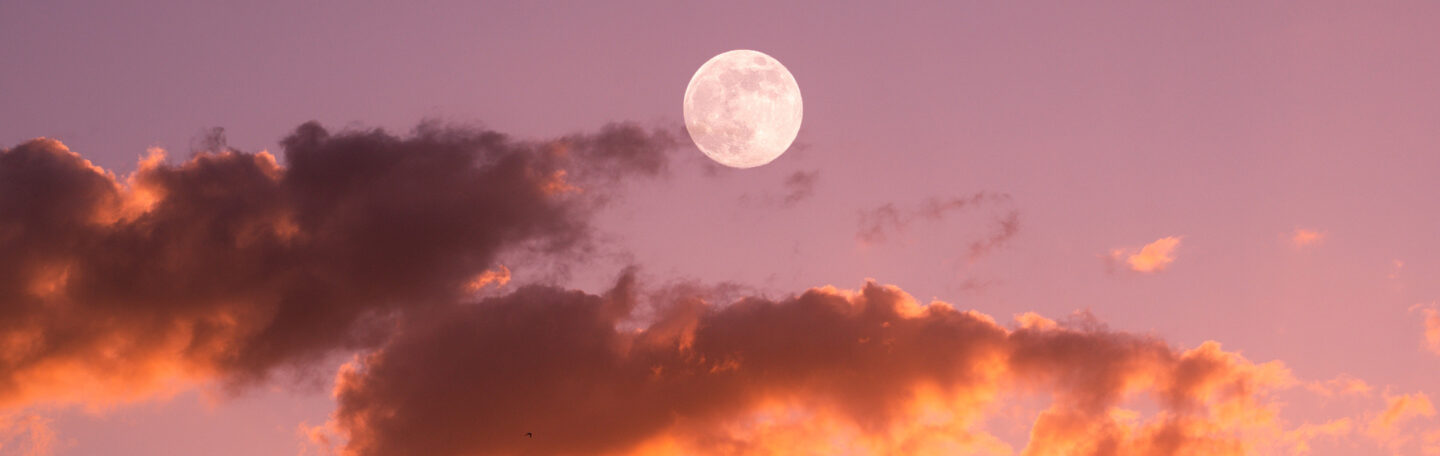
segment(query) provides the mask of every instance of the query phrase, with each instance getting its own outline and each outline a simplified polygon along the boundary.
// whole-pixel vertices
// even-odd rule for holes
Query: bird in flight
[[[533,433],[529,432],[528,432],[524,435],[528,438],[533,438]]]

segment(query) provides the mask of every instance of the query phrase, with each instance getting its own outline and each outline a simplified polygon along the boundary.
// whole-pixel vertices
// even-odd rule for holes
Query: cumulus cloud
[[[513,140],[500,133],[426,123],[405,137],[378,130],[332,132],[308,122],[283,139],[284,163],[267,152],[249,153],[223,147],[223,140],[209,141],[214,146],[174,165],[157,150],[140,162],[137,172],[123,179],[99,168],[53,139],[37,139],[0,152],[0,406],[38,401],[118,402],[166,392],[190,380],[219,378],[232,387],[263,380],[279,367],[301,366],[338,349],[372,347],[397,314],[451,304],[480,284],[499,284],[508,279],[508,269],[495,269],[497,255],[513,250],[574,256],[589,247],[588,216],[620,178],[662,173],[673,138],[629,125],[611,125],[600,131],[538,142]]]
[[[1035,421],[1022,454],[1141,454],[1240,453],[1290,448],[1326,430],[1284,431],[1270,393],[1297,383],[1279,362],[1255,363],[1212,342],[1182,351],[1152,337],[1112,331],[1085,315],[1058,322],[1031,314],[1021,315],[1019,328],[1007,329],[989,316],[938,302],[922,305],[897,288],[870,283],[858,291],[821,287],[781,301],[747,297],[721,306],[700,295],[661,293],[662,299],[643,300],[633,276],[626,274],[609,292],[598,295],[535,285],[472,305],[452,307],[401,331],[390,344],[347,365],[336,380],[337,409],[330,426],[346,441],[341,453],[358,456],[401,454],[784,454],[796,451],[853,452],[869,454],[1008,453],[1015,451],[982,425],[1005,394],[1041,393],[1052,401]],[[1125,405],[1140,396],[1156,403],[1160,411],[1147,417]]]
[[[1133,271],[1145,273],[1152,273],[1162,271],[1175,261],[1175,252],[1181,241],[1180,235],[1161,238],[1138,249],[1132,248],[1120,248],[1112,249],[1109,255],[1110,261],[1120,264]]]
[[[622,125],[546,141],[516,141],[496,132],[425,124],[408,136],[376,131],[330,132],[314,123],[300,126],[283,141],[284,158],[229,149],[217,134],[191,158],[173,164],[157,149],[124,178],[97,167],[56,141],[41,139],[0,151],[0,410],[41,402],[110,403],[162,395],[208,380],[238,389],[343,350],[361,353],[335,376],[336,409],[329,422],[296,430],[317,447],[355,456],[409,454],[791,454],[800,452],[882,454],[1304,454],[1313,440],[1362,433],[1398,449],[1408,425],[1435,414],[1424,394],[1386,396],[1386,410],[1295,426],[1282,420],[1273,393],[1299,385],[1322,396],[1369,395],[1369,384],[1348,378],[1309,384],[1296,381],[1280,362],[1256,363],[1211,341],[1185,350],[1148,335],[1112,331],[1085,313],[1058,321],[1025,312],[1009,328],[982,314],[938,302],[923,305],[896,287],[867,283],[860,291],[820,287],[786,298],[733,297],[737,291],[688,286],[646,291],[629,271],[601,295],[537,284],[507,289],[513,273],[498,257],[582,259],[591,246],[589,219],[624,178],[662,173],[675,142],[670,135]],[[860,239],[881,240],[917,220],[937,220],[974,206],[1008,203],[1008,196],[984,193],[901,209],[890,204],[862,214]],[[48,422],[36,415],[0,415],[0,451],[43,454],[56,444]],[[1049,401],[1030,419],[1028,440],[1017,449],[986,427],[1008,397],[1037,394]],[[1115,256],[1137,270],[1158,271],[1175,258],[1176,236]],[[1002,207],[993,232],[969,245],[972,259],[1006,242],[1019,231],[1018,214]]]
[[[1296,247],[1303,247],[1319,243],[1325,238],[1324,233],[1314,230],[1301,228],[1297,228],[1290,234],[1290,242]]]

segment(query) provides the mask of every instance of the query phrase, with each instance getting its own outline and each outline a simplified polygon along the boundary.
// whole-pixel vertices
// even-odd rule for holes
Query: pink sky
[[[184,163],[207,129],[223,126],[230,148],[285,156],[280,140],[308,120],[332,129],[379,127],[402,134],[429,117],[541,141],[631,120],[648,128],[679,129],[683,91],[693,71],[715,54],[732,49],[759,49],[786,64],[804,95],[804,124],[791,151],[767,166],[745,170],[715,168],[686,140],[665,175],[620,182],[613,200],[594,215],[600,253],[566,275],[510,263],[513,279],[495,294],[538,282],[603,294],[629,263],[652,288],[679,281],[729,284],[777,301],[820,285],[859,290],[868,278],[898,287],[924,303],[935,299],[991,316],[1008,329],[1027,311],[1056,320],[1086,310],[1114,331],[1154,336],[1183,351],[1213,341],[1255,363],[1281,362],[1297,384],[1278,391],[1288,429],[1350,418],[1353,429],[1339,438],[1316,438],[1311,454],[1440,454],[1440,417],[1405,400],[1440,399],[1440,323],[1440,210],[1440,3],[1267,2],[949,3],[896,6],[754,2],[702,4],[636,2],[579,4],[443,2],[257,2],[0,2],[0,149],[47,136],[124,180],[151,146],[166,149],[172,164]],[[317,450],[297,429],[325,423],[338,406],[331,396],[336,369],[359,351],[336,349],[314,364],[310,380],[265,382],[231,397],[216,394],[212,377],[131,402],[94,407],[38,401],[0,412],[46,422],[54,455],[306,454]],[[995,423],[993,433],[1019,453],[1041,403],[1011,426]],[[1361,379],[1371,391],[1327,397],[1309,387],[1339,378]],[[1400,441],[1366,434],[1387,409],[1398,410]],[[866,238],[867,217],[889,204],[882,239]],[[963,207],[937,209],[935,205],[984,193]]]

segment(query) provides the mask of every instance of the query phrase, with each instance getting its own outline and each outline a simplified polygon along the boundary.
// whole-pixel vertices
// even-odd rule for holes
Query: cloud
[[[58,441],[50,420],[39,415],[31,413],[0,412],[0,454],[20,456],[49,456],[57,450]]]
[[[1405,262],[1396,258],[1395,260],[1392,260],[1392,267],[1391,271],[1386,277],[1393,280],[1395,279],[1399,279],[1401,274],[1404,270]]]
[[[593,294],[551,286],[508,287],[513,267],[535,258],[582,261],[591,247],[589,220],[626,178],[664,173],[672,137],[622,124],[547,141],[517,141],[491,131],[423,124],[408,136],[372,130],[332,133],[313,123],[300,126],[284,140],[284,158],[229,149],[217,133],[190,159],[172,164],[156,149],[128,176],[116,177],[52,140],[38,139],[0,152],[0,410],[53,401],[97,406],[167,395],[201,382],[218,382],[234,392],[340,352],[360,353],[335,376],[336,411],[326,424],[296,430],[316,447],[353,455],[534,453],[538,454],[657,453],[1065,454],[1304,453],[1312,440],[1362,433],[1399,449],[1409,425],[1435,413],[1424,394],[1389,396],[1383,411],[1289,427],[1272,393],[1299,385],[1324,396],[1370,394],[1359,380],[1301,384],[1280,362],[1256,363],[1211,341],[1185,350],[1148,335],[1112,331],[1085,313],[1057,321],[1027,312],[1006,328],[987,315],[938,302],[923,305],[896,287],[869,283],[857,291],[821,286],[784,299],[734,297],[739,291],[694,286],[647,290],[627,271],[607,293]],[[1009,196],[983,193],[900,209],[890,204],[862,214],[862,233],[888,234],[974,206],[1009,202]],[[992,434],[989,426],[1008,397],[1038,395],[1050,400],[1032,417],[1028,442],[1018,448]],[[0,415],[0,449],[54,449],[54,434],[42,417]],[[1018,213],[1009,210],[968,252],[972,259],[1008,241],[1019,230]],[[1161,268],[1173,260],[1177,236],[1125,253],[1124,261]]]
[[[1386,408],[1371,418],[1365,431],[1368,435],[1385,444],[1394,450],[1408,441],[1409,437],[1401,433],[1400,427],[1404,422],[1421,417],[1432,417],[1436,415],[1436,411],[1428,396],[1423,393],[1406,394],[1394,396],[1385,393]]]
[[[968,248],[967,259],[974,261],[984,256],[995,248],[1002,246],[1019,233],[1020,226],[1018,211],[1011,211],[995,221],[995,229],[983,238],[972,242]]]
[[[1410,307],[1409,311],[1413,312],[1419,310],[1422,316],[1424,328],[1423,333],[1424,343],[1426,348],[1435,354],[1440,355],[1440,311],[1432,304],[1429,306],[1422,306],[1420,303]]]
[[[1319,243],[1324,240],[1325,234],[1318,231],[1300,228],[1296,228],[1290,236],[1290,242],[1296,247],[1303,247]]]
[[[859,228],[856,235],[857,240],[866,243],[879,243],[886,239],[888,232],[904,231],[909,225],[920,219],[938,221],[944,218],[948,213],[974,207],[980,204],[1010,202],[1010,195],[984,192],[979,192],[969,196],[946,199],[930,198],[917,207],[902,209],[891,202],[872,209],[860,211]]]
[[[507,284],[511,278],[511,272],[509,268],[503,265],[499,265],[495,268],[487,270],[479,274],[466,284],[466,289],[472,292],[476,292],[491,286],[498,288]]]
[[[1332,379],[1321,382],[1317,381],[1306,385],[1306,389],[1318,395],[1325,397],[1330,397],[1351,395],[1368,396],[1372,393],[1373,389],[1369,384],[1362,380],[1347,375],[1343,375]]]
[[[1318,424],[1306,423],[1299,426],[1295,429],[1285,433],[1284,440],[1289,443],[1293,454],[1307,454],[1312,450],[1310,442],[1318,438],[1323,437],[1338,439],[1350,435],[1354,430],[1353,420],[1347,417],[1343,417]]]
[[[472,305],[450,307],[404,329],[384,348],[354,360],[336,377],[337,407],[330,425],[345,443],[342,453],[357,456],[400,454],[780,454],[796,451],[845,452],[868,454],[1011,453],[1012,449],[983,426],[1005,395],[1039,393],[1052,400],[1035,421],[1022,455],[1069,454],[1086,449],[1114,454],[1172,454],[1281,451],[1326,431],[1285,432],[1270,394],[1297,383],[1279,362],[1255,363],[1212,342],[1182,351],[1152,337],[1112,331],[1084,314],[1059,323],[1031,314],[1018,329],[1006,329],[989,316],[937,302],[923,306],[898,288],[870,283],[855,291],[823,286],[786,299],[743,298],[721,306],[701,295],[672,292],[646,295],[628,273],[607,293],[596,295],[550,287],[531,286]],[[1160,410],[1148,418],[1124,406],[1137,397],[1150,398]]]
[[[1440,354],[1440,312],[1433,308],[1424,310],[1425,318],[1425,330],[1424,334],[1427,346],[1433,353]]]
[[[1146,245],[1139,249],[1129,248],[1122,248],[1112,249],[1109,256],[1110,261],[1122,264],[1131,270],[1144,273],[1152,273],[1162,271],[1175,260],[1175,252],[1181,241],[1181,236],[1169,236],[1157,240]]]
[[[188,160],[171,165],[158,150],[142,160],[136,173],[122,179],[95,166],[54,139],[37,139],[0,152],[0,406],[49,401],[97,403],[133,400],[173,391],[192,382],[218,378],[232,389],[266,379],[278,368],[301,367],[336,350],[370,347],[379,342],[397,316],[456,302],[509,250],[576,259],[590,248],[588,217],[621,178],[660,174],[675,143],[670,136],[623,124],[543,142],[517,141],[496,132],[426,123],[404,137],[377,130],[333,132],[307,122],[284,139],[284,164],[267,152],[249,153],[226,148],[218,136]]]
[[[864,244],[876,244],[886,241],[890,234],[904,231],[915,222],[921,220],[940,221],[951,213],[988,205],[1008,204],[1011,199],[1009,195],[995,193],[979,192],[969,196],[946,199],[932,198],[913,208],[901,208],[890,202],[872,209],[861,211],[856,239]],[[1009,210],[996,218],[990,231],[968,245],[966,257],[971,262],[1004,245],[1020,231],[1019,211]]]
[[[813,195],[815,183],[817,182],[819,172],[817,170],[808,172],[798,171],[785,178],[784,186],[787,192],[783,200],[783,205],[787,206],[791,206]]]

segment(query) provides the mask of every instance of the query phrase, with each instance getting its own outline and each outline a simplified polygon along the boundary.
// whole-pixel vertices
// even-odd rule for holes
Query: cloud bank
[[[1112,331],[1083,315],[1064,323],[1025,313],[1012,330],[986,315],[938,302],[922,305],[896,287],[869,283],[857,291],[818,287],[784,300],[749,298],[718,306],[702,294],[663,292],[646,300],[629,273],[601,296],[539,285],[435,314],[400,333],[390,344],[347,365],[337,377],[335,393],[339,406],[330,425],[347,455],[576,454],[775,454],[852,452],[866,454],[1209,454],[1300,453],[1311,439],[1339,433],[1334,424],[1287,427],[1271,394],[1298,384],[1280,362],[1255,363],[1212,342],[1182,351],[1152,337]],[[1051,402],[1034,420],[1027,445],[1016,450],[986,430],[983,422],[1014,394],[1040,394]],[[1159,408],[1147,415],[1128,407],[1139,397]],[[1388,424],[1414,415],[1404,410],[1381,416]]]
[[[698,286],[644,289],[630,270],[603,294],[533,284],[501,295],[513,272],[497,258],[583,260],[592,246],[589,219],[626,179],[664,173],[673,136],[624,124],[547,141],[518,141],[492,131],[424,124],[407,136],[375,130],[331,132],[314,123],[301,125],[283,141],[284,158],[229,149],[219,137],[187,160],[171,164],[157,151],[123,179],[97,167],[56,141],[39,138],[0,153],[0,411],[50,403],[108,404],[138,400],[213,381],[236,392],[339,352],[360,353],[334,377],[337,408],[328,423],[305,433],[345,455],[586,454],[1237,454],[1304,454],[1314,440],[1363,435],[1396,452],[1440,440],[1410,431],[1436,414],[1427,395],[1384,393],[1382,408],[1368,415],[1297,424],[1281,419],[1278,393],[1300,386],[1323,397],[1370,397],[1370,386],[1353,378],[1302,384],[1279,362],[1255,363],[1210,341],[1186,350],[1149,335],[1113,331],[1084,314],[1059,322],[1026,312],[1009,327],[984,314],[937,302],[922,305],[899,288],[870,282],[858,290],[817,287],[789,297],[725,299]],[[890,204],[862,214],[860,240],[878,241],[912,223],[983,204],[1008,203],[1008,196],[983,193],[902,210]],[[44,453],[58,441],[48,421],[36,414],[0,414],[0,448]],[[1034,396],[1044,401],[1025,421],[1028,435],[1017,449],[991,425],[1012,399]],[[1173,261],[1178,236],[1115,255],[1136,271],[1157,272]],[[967,252],[974,259],[1019,232],[1013,209]]]

